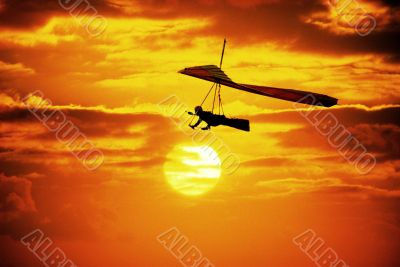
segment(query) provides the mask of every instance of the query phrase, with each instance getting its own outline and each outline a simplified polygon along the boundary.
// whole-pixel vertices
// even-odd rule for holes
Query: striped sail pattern
[[[310,92],[291,89],[287,89],[263,86],[240,84],[234,82],[218,67],[214,65],[208,65],[204,66],[200,66],[182,69],[179,73],[216,83],[240,90],[256,94],[270,97],[293,102],[295,102],[310,105],[330,107],[335,105],[338,103],[338,99],[326,95]]]

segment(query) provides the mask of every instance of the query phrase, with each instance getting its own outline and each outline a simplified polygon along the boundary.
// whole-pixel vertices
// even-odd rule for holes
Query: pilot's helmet
[[[200,106],[196,106],[195,109],[195,113],[197,114],[203,111],[202,107]]]

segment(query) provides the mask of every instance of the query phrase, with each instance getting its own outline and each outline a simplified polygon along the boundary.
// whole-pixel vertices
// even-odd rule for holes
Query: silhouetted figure
[[[211,127],[215,127],[221,125],[223,125],[231,127],[245,131],[250,131],[249,121],[248,120],[238,119],[232,119],[228,118],[224,115],[218,115],[214,114],[211,112],[207,111],[203,111],[202,107],[200,106],[196,106],[195,109],[195,114],[191,112],[189,112],[190,115],[194,115],[198,116],[199,118],[197,122],[193,125],[188,125],[193,129],[195,129],[203,121],[207,123],[207,126],[202,128],[202,130],[210,130]]]

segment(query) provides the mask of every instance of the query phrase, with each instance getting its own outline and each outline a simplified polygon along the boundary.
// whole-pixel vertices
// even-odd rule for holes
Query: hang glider
[[[222,85],[232,88],[251,93],[278,99],[310,105],[329,107],[331,107],[338,104],[338,99],[322,94],[292,89],[287,89],[264,86],[253,85],[237,83],[227,76],[222,69],[221,69],[226,45],[226,41],[225,39],[221,57],[220,66],[212,65],[199,66],[186,68],[178,72],[179,73],[212,82],[213,86],[210,90],[200,106],[196,107],[197,110],[201,110],[202,113],[189,113],[192,115],[201,117],[195,125],[197,126],[203,118],[202,118],[201,114],[207,118],[207,122],[208,126],[202,129],[208,129],[212,126],[224,125],[235,128],[247,131],[250,131],[248,120],[245,127],[243,127],[243,119],[240,124],[236,124],[237,119],[233,119],[227,123],[221,123],[216,125],[215,121],[228,120],[230,119],[225,117],[220,94]],[[214,99],[211,112],[207,112],[206,116],[201,108],[207,98],[214,88]],[[218,115],[214,113],[215,104],[217,94],[218,96]],[[194,129],[193,125],[190,126]]]

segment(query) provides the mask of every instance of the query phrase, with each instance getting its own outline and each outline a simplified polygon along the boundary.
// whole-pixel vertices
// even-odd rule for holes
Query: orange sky
[[[281,0],[198,0],[194,1],[168,0],[160,1],[88,0],[106,22],[106,28],[97,36],[91,36],[79,17],[72,16],[55,1],[24,1],[0,0],[0,230],[1,266],[44,266],[18,239],[39,228],[78,266],[183,266],[158,240],[157,236],[174,226],[216,266],[258,266],[291,267],[316,266],[291,240],[310,228],[351,267],[399,267],[400,133],[400,54],[398,49],[400,13],[398,2],[383,0],[361,0],[356,3],[376,19],[377,27],[367,36],[361,38],[328,0],[297,1]],[[219,181],[207,180],[201,186],[214,186],[208,193],[195,196],[180,194],[174,186],[175,176],[194,177],[201,175],[211,178],[220,176],[214,161],[209,161],[196,152],[203,143],[193,141],[191,128],[174,124],[179,118],[163,112],[168,106],[158,104],[173,95],[189,110],[200,103],[210,86],[207,82],[178,74],[185,67],[218,63],[224,37],[228,39],[223,69],[234,81],[317,92],[338,98],[340,105],[323,111],[304,112],[309,115],[333,115],[377,160],[376,166],[367,174],[360,174],[354,165],[346,161],[291,103],[226,88],[221,90],[226,114],[251,120],[251,133],[223,127],[213,128],[213,135],[241,161],[233,174],[222,169]],[[47,103],[48,110],[62,112],[104,155],[104,163],[94,171],[88,171],[24,105],[24,97],[39,89],[51,103]],[[223,161],[223,154],[214,142],[212,147]],[[184,192],[197,193],[189,187]]]

